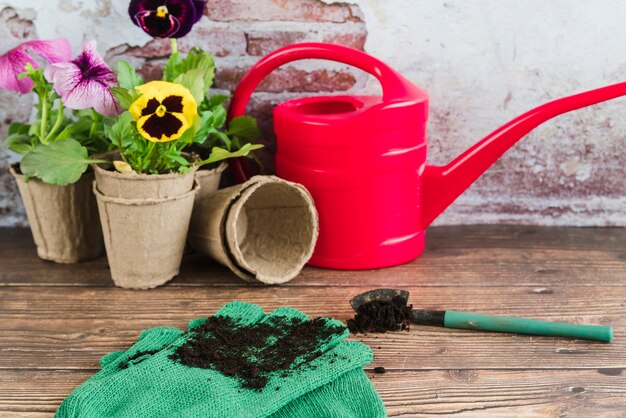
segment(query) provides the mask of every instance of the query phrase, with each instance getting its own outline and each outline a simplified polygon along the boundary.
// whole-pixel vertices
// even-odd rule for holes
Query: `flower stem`
[[[41,110],[40,133],[40,139],[43,144],[47,144],[47,138],[46,133],[47,129],[48,109],[48,98],[49,92],[45,92],[40,95],[41,106],[42,112]]]
[[[63,112],[64,106],[62,102],[63,101],[59,101],[59,107],[56,120],[54,125],[50,132],[48,134],[43,142],[47,143],[51,140],[58,130],[61,125],[63,118]]]
[[[171,38],[171,53],[174,54],[175,54],[177,51],[178,53],[177,42],[176,38]]]
[[[92,116],[91,114],[92,121],[89,133],[89,139],[92,139],[94,135],[96,127],[97,127],[98,117],[99,117],[97,113],[96,113],[94,109],[91,109]]]
[[[151,141],[148,148],[148,152],[145,159],[142,163],[142,168],[143,170],[143,165],[145,165],[146,160],[148,163],[145,169],[149,169],[152,164],[151,158],[155,148],[156,144],[156,142],[153,142]]]

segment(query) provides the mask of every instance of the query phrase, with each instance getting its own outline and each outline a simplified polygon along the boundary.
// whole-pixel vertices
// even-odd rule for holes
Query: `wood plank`
[[[626,371],[613,369],[587,370],[512,371],[506,370],[485,370],[389,371],[384,374],[375,374],[368,368],[368,375],[382,398],[391,417],[424,416],[445,414],[466,417],[516,416],[533,417],[590,417],[594,416],[611,417],[624,417],[626,409]],[[0,381],[0,411],[21,414],[27,416],[54,412],[62,400],[76,387],[92,375],[95,371],[52,370],[48,371],[20,370],[3,371],[3,377]]]
[[[608,228],[604,229],[576,228],[484,227],[435,227],[430,229],[426,253],[413,262],[391,268],[356,272],[330,270],[306,267],[300,276],[283,286],[456,286],[499,286],[522,285],[551,288],[566,286],[595,286],[600,280],[603,286],[623,286],[626,269],[626,228]],[[59,265],[38,259],[28,229],[0,229],[0,286],[92,286],[113,287],[106,258],[73,265]],[[246,285],[225,268],[198,254],[188,254],[183,261],[180,275],[166,286],[241,286]]]
[[[460,225],[456,226],[434,226],[427,229],[427,245],[430,250],[437,250],[443,248],[466,248],[474,246],[486,248],[518,248],[592,250],[613,251],[623,251],[626,247],[626,237],[625,228],[617,227],[590,228],[572,227],[549,227],[526,225]],[[29,228],[9,227],[0,227],[0,252],[28,249],[35,248]]]
[[[582,227],[552,227],[525,225],[459,225],[457,226],[435,226],[427,229],[427,242],[429,249],[434,250],[445,248],[470,248],[476,245],[482,248],[520,248],[543,249],[564,249],[581,251],[592,250],[623,252],[626,248],[626,229],[621,227],[592,228]]]
[[[388,373],[381,375],[369,375],[384,401],[390,416],[418,416],[449,415],[467,417],[601,417],[626,417],[626,377],[623,373],[616,376],[608,376],[595,370],[520,371],[466,370],[447,370],[441,371]]]
[[[331,316],[344,320],[351,316],[348,299],[367,288],[382,286],[405,287],[413,293],[413,303],[422,307],[453,309],[583,323],[610,324],[616,329],[615,342],[608,344],[554,338],[485,333],[417,326],[407,333],[359,335],[351,338],[368,343],[377,357],[367,370],[393,416],[459,415],[464,416],[589,416],[626,417],[626,337],[626,229],[553,228],[496,226],[430,227],[426,254],[414,262],[388,269],[359,272],[345,272],[308,268],[295,280],[281,287],[246,285],[222,267],[198,255],[186,255],[181,276],[162,288],[149,291],[129,291],[112,287],[105,258],[66,267],[37,259],[28,229],[0,229],[0,400],[0,416],[48,416],[71,390],[95,372],[100,355],[130,346],[140,331],[151,326],[169,325],[183,328],[189,318],[213,314],[222,304],[235,299],[259,303],[267,310],[290,304],[313,316]],[[371,373],[374,366],[385,366],[390,372],[383,375]]]
[[[312,316],[331,316],[344,321],[353,315],[347,302],[363,288],[314,288],[282,287],[242,288],[165,287],[147,291],[132,291],[114,288],[60,288],[0,287],[0,300],[4,301],[0,310],[0,368],[96,368],[99,357],[111,351],[124,349],[131,345],[141,330],[156,326],[175,326],[182,329],[190,318],[212,315],[221,305],[234,299],[261,304],[266,310],[288,305],[299,309]],[[615,341],[611,344],[554,338],[477,332],[429,327],[415,327],[409,332],[362,335],[353,337],[373,347],[378,362],[385,367],[404,369],[496,369],[626,367],[626,287],[562,288],[556,288],[551,292],[518,286],[514,287],[465,287],[461,290],[447,287],[411,288],[412,302],[426,308],[442,308],[581,323],[612,325],[615,329]]]

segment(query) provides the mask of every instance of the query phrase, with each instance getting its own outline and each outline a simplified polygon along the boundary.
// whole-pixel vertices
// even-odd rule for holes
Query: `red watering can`
[[[427,165],[426,125],[428,114],[428,95],[381,61],[355,49],[325,43],[303,43],[285,47],[266,56],[246,74],[234,93],[229,111],[230,118],[243,114],[250,96],[259,83],[274,69],[289,62],[305,59],[324,59],[348,64],[374,75],[382,86],[383,96],[330,96],[303,98],[280,103],[274,110],[274,125],[277,143],[275,162],[277,175],[287,180],[303,184],[313,196],[319,214],[320,232],[315,251],[309,265],[338,269],[367,269],[398,265],[414,259],[423,252],[426,227],[506,151],[536,126],[560,114],[618,97],[626,94],[626,83],[616,84],[549,102],[520,116],[493,132],[444,167]],[[235,162],[235,175],[245,181],[245,168]]]

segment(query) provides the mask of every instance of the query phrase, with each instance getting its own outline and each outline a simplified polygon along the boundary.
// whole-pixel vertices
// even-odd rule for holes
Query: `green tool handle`
[[[613,328],[608,326],[584,325],[528,319],[524,318],[503,316],[488,315],[448,310],[445,312],[444,323],[444,327],[453,328],[526,334],[551,336],[572,337],[582,339],[610,342],[613,337]]]

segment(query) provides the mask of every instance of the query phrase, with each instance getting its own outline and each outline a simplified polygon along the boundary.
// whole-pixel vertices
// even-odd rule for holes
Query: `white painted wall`
[[[431,120],[429,124],[430,162],[443,165],[482,137],[514,117],[544,102],[578,92],[626,80],[626,2],[617,0],[523,0],[355,0],[364,14],[368,32],[366,50],[392,65],[414,82],[429,92],[431,99]],[[626,155],[626,100],[618,99],[608,103],[572,113],[550,121],[525,138],[449,209],[439,222],[447,223],[513,222],[551,224],[598,225],[626,225]]]

